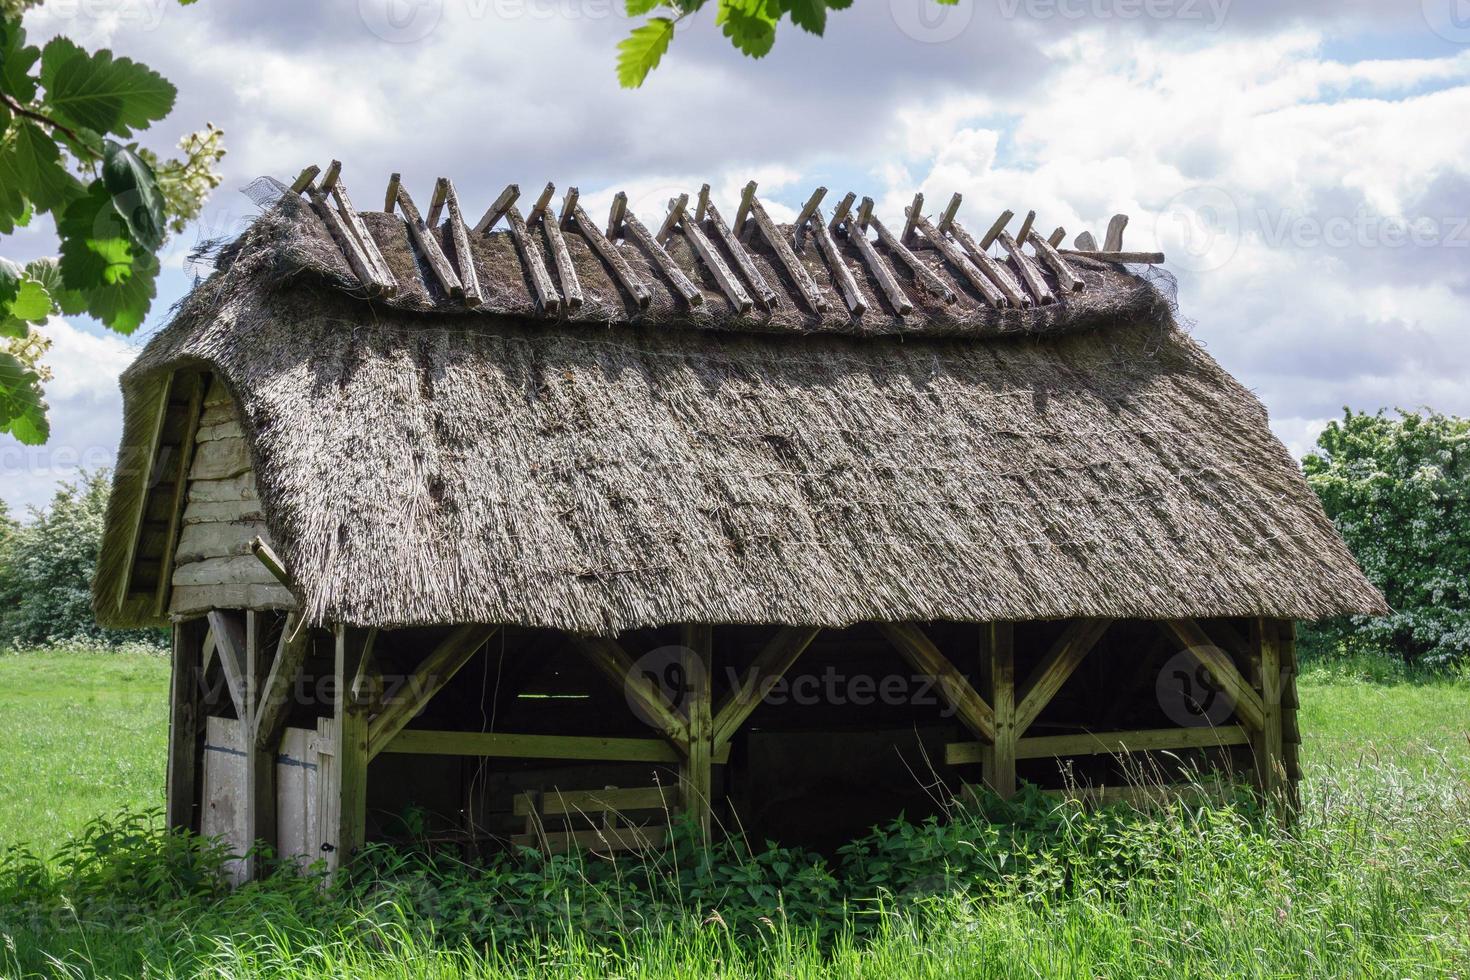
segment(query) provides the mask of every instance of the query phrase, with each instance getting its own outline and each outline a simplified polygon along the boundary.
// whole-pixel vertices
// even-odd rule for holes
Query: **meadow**
[[[511,976],[723,977],[989,977],[1290,976],[1470,977],[1470,673],[1421,672],[1379,659],[1307,664],[1300,685],[1306,771],[1300,819],[1290,831],[1277,827],[1246,802],[1209,809],[1081,811],[1026,793],[1010,804],[988,799],[942,823],[893,822],[827,859],[793,850],[732,844],[706,849],[684,834],[671,854],[617,865],[523,854],[470,868],[449,855],[373,851],[353,879],[334,885],[285,873],[230,893],[220,884],[216,849],[156,829],[163,784],[166,660],[153,654],[50,651],[0,655],[0,976],[456,977]]]

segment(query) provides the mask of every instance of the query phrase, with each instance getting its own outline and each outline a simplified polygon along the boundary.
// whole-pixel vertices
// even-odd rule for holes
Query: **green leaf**
[[[34,99],[36,91],[36,80],[29,74],[32,67],[42,54],[38,48],[26,45],[24,28],[18,21],[0,20],[0,89],[22,104]]]
[[[656,17],[632,31],[628,38],[619,44],[618,73],[620,84],[627,89],[640,87],[650,71],[658,65],[673,38],[674,24],[672,19],[665,17]]]
[[[722,25],[724,35],[743,53],[750,57],[759,58],[769,53],[774,43],[777,23],[781,12],[765,0],[721,0],[715,23]]]
[[[77,315],[87,312],[87,303],[85,297],[80,293],[74,290],[67,289],[63,282],[60,261],[54,257],[44,257],[30,261],[25,268],[26,273],[42,285],[61,314],[66,315]]]
[[[156,280],[159,269],[158,259],[149,252],[139,255],[128,277],[114,285],[103,286],[85,291],[88,312],[116,332],[129,335],[143,324],[156,292]]]
[[[49,42],[43,51],[40,79],[46,90],[45,104],[62,122],[104,133],[130,136],[133,128],[143,128],[165,117],[172,109],[177,93],[174,86],[153,70],[128,58],[117,58],[107,49],[89,54],[67,38],[59,37]]]
[[[11,354],[0,350],[0,432],[8,432],[25,445],[41,445],[49,438],[49,424],[46,418],[46,405],[42,398],[39,376]]]
[[[16,224],[24,224],[28,216],[27,201],[42,211],[59,209],[81,193],[81,183],[62,167],[60,153],[54,140],[31,121],[22,120],[15,123],[0,142],[0,233],[9,233]]]
[[[783,5],[790,16],[793,23],[810,33],[820,36],[824,33],[828,3],[823,0],[783,0]]]
[[[131,275],[135,254],[124,223],[114,207],[112,196],[100,179],[88,186],[87,192],[69,205],[57,223],[61,242],[61,273],[65,288],[85,292],[105,286],[119,285]]]
[[[124,221],[134,242],[152,252],[160,247],[164,238],[164,202],[153,169],[133,150],[108,139],[105,145],[102,179],[113,200],[113,206]]]
[[[30,276],[19,265],[0,257],[0,335],[11,337],[25,337],[28,332],[27,323],[41,323],[51,314],[53,307],[51,299],[43,284]]]

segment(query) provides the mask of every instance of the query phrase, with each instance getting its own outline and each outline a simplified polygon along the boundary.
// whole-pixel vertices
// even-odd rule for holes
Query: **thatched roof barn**
[[[773,225],[750,188],[729,225],[707,199],[676,201],[656,232],[618,204],[607,232],[590,221],[572,193],[558,221],[545,196],[523,217],[510,189],[474,229],[462,219],[452,186],[441,180],[426,222],[394,179],[387,212],[355,212],[334,168],[307,175],[230,248],[123,377],[126,424],[94,597],[99,620],[114,625],[207,622],[218,649],[237,609],[288,635],[338,635],[338,680],[351,681],[352,635],[398,636],[476,623],[524,637],[558,635],[585,652],[601,638],[765,626],[812,636],[915,623],[940,634],[980,623],[994,654],[994,624],[1040,624],[1034,666],[1047,671],[1069,623],[1184,623],[1217,622],[1209,635],[1247,674],[1252,649],[1290,647],[1285,621],[1384,611],[1383,599],[1358,568],[1251,393],[1226,373],[1175,321],[1166,282],[1122,250],[1120,221],[1101,250],[1087,235],[1071,251],[1031,230],[968,235],[950,209],[930,220],[918,199],[901,233],[847,198],[828,221],[814,202],[794,227]],[[663,721],[697,738],[697,710]],[[977,696],[993,722],[1000,700],[993,689]],[[972,724],[990,760],[996,736]],[[205,670],[196,644],[182,670]],[[1058,687],[1076,665],[1064,649]]]

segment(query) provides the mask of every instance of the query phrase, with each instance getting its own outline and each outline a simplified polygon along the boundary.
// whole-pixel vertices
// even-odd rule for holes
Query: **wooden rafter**
[[[965,249],[966,253],[990,279],[1005,297],[1009,304],[1016,307],[1030,306],[1032,302],[1031,298],[1000,264],[993,259],[971,236],[965,228],[957,221],[952,221],[949,230],[953,238]]]
[[[793,225],[793,243],[795,248],[799,249],[803,248],[804,236],[807,226],[827,192],[827,188],[823,186],[818,186],[811,195],[798,213]]]
[[[713,724],[715,748],[727,745],[739,728],[779,680],[809,646],[821,631],[815,627],[782,627],[755,657],[740,684],[731,691],[716,712]]]
[[[531,236],[523,218],[517,207],[513,203],[506,208],[506,218],[514,242],[530,277],[539,304],[546,314],[555,315],[561,311],[561,296],[552,280],[539,247]]]
[[[369,759],[377,755],[428,703],[433,697],[498,630],[496,626],[471,624],[457,627],[420,664],[409,679],[384,705],[382,711],[372,718],[367,735]],[[357,664],[354,660],[352,670],[342,676],[341,683],[350,686],[350,679],[357,674]]]
[[[196,448],[196,439],[202,413],[202,404],[208,379],[207,375],[195,374],[193,383],[194,387],[189,396],[185,429],[180,442],[177,465],[174,472],[174,486],[169,508],[169,520],[154,601],[154,614],[162,618],[167,612],[178,541],[187,497],[188,476]]]
[[[1008,300],[991,279],[979,271],[955,242],[940,233],[922,214],[918,214],[916,209],[911,208],[908,213],[912,224],[924,235],[925,239],[939,251],[950,264],[954,266],[991,305],[999,308],[1008,305]]]
[[[647,286],[633,270],[619,250],[602,232],[590,218],[578,202],[577,188],[573,187],[568,190],[562,218],[563,228],[570,222],[608,266],[612,275],[629,295],[639,310],[647,309],[651,302],[651,294]]]
[[[1121,252],[1123,248],[1123,236],[1129,220],[1127,214],[1116,214],[1110,220],[1107,228],[1103,250],[1111,252]]]
[[[882,623],[877,625],[904,659],[917,671],[936,680],[939,691],[963,723],[982,740],[994,743],[996,733],[993,709],[974,689],[966,678],[939,650],[922,630],[911,624]]]
[[[813,236],[828,265],[838,289],[852,316],[859,319],[867,311],[867,302],[860,289],[857,281],[842,255],[823,217],[819,207],[814,207],[809,222]]]
[[[527,219],[528,227],[536,228],[538,220],[545,236],[552,255],[560,286],[560,292],[567,309],[575,310],[584,305],[585,299],[576,269],[562,231],[562,220],[551,219],[548,209],[549,200],[555,189],[554,184],[549,182]],[[567,209],[563,204],[563,221]],[[575,202],[575,196],[569,193],[569,198]]]
[[[390,180],[390,188],[392,192],[392,202],[402,212],[412,240],[446,293],[454,299],[463,300],[465,295],[463,285],[442,250],[435,235],[427,226],[407,191],[402,185],[400,175],[395,173]]]
[[[659,690],[639,674],[633,660],[614,639],[600,637],[573,637],[574,642],[608,680],[634,702],[646,721],[650,721],[681,754],[687,756],[689,736],[686,723]]]
[[[1084,282],[1075,272],[1049,241],[1032,231],[1030,237],[1030,242],[1038,255],[1053,271],[1062,290],[1068,292],[1081,291],[1084,287]]]
[[[1166,261],[1162,252],[1119,252],[1099,250],[1084,246],[1083,236],[1079,236],[1077,244],[1080,248],[1069,250],[1058,250],[1062,256],[1073,256],[1091,259],[1097,261],[1130,264],[1162,264]]]
[[[1015,716],[1016,733],[1024,733],[1070,677],[1086,655],[1091,651],[1110,625],[1111,620],[1084,618],[1072,621],[1054,643],[1029,676],[1018,698]]]
[[[701,199],[703,203],[703,215],[715,237],[719,239],[734,260],[741,274],[753,292],[755,301],[769,312],[780,306],[780,296],[768,283],[739,239],[725,223],[719,211],[712,201],[707,200],[708,184],[701,187]]]
[[[448,178],[441,177],[436,187],[435,197],[443,199],[448,215],[451,236],[459,263],[458,274],[462,283],[465,305],[472,307],[482,305],[484,299],[470,246],[469,235],[455,190]]]
[[[1265,708],[1261,696],[1242,675],[1226,652],[1215,644],[1197,621],[1190,619],[1172,619],[1161,622],[1162,626],[1208,669],[1215,680],[1232,700],[1237,715],[1252,731],[1261,732],[1265,722]]]
[[[749,312],[753,305],[753,300],[713,246],[700,227],[699,221],[693,219],[687,212],[687,194],[671,203],[669,216],[664,223],[668,227],[671,220],[680,229],[694,252],[714,277],[717,284],[735,310],[742,315]]]
[[[957,302],[957,294],[926,264],[916,256],[888,230],[881,220],[872,214],[872,199],[865,197],[862,201],[857,221],[859,229],[865,229],[871,224],[879,240],[889,252],[907,265],[922,289],[949,304]]]
[[[489,207],[474,227],[473,232],[478,235],[488,234],[509,209],[519,198],[520,190],[517,184],[512,183],[506,186]]]
[[[795,284],[805,303],[813,313],[819,315],[828,311],[828,305],[817,285],[755,195],[755,181],[747,185],[748,197],[742,197],[742,208],[747,207],[759,231],[775,253],[778,260]]]
[[[1014,238],[1004,230],[998,234],[998,240],[1009,255],[1012,263],[1033,295],[1037,304],[1047,304],[1055,302],[1056,298],[1034,261],[1023,250]]]
[[[652,261],[690,306],[702,306],[704,301],[703,293],[694,284],[632,211],[626,208],[626,196],[620,191],[615,200],[623,200],[623,207],[619,209],[621,226],[630,238],[647,253]]]

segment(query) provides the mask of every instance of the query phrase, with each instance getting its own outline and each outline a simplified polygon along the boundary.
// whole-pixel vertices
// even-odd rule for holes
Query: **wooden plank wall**
[[[227,389],[215,379],[205,395],[189,477],[187,498],[175,554],[170,612],[176,616],[224,608],[292,608],[293,597],[250,552],[250,542],[257,536],[272,544],[260,506],[248,448],[234,402]]]

